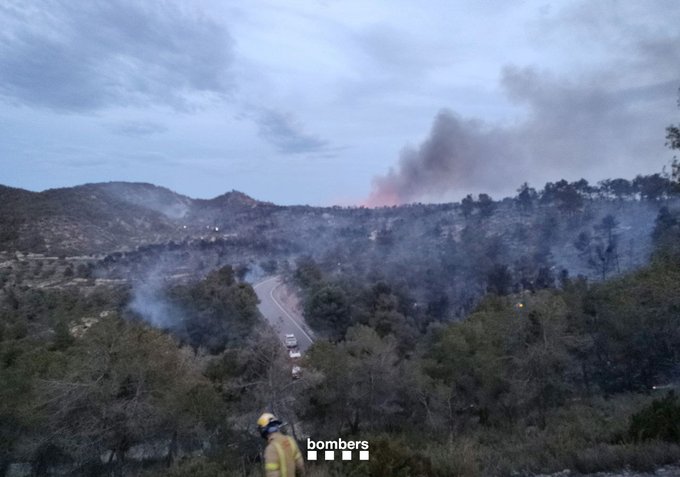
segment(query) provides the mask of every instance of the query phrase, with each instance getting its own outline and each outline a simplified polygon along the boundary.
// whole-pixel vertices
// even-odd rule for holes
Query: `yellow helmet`
[[[275,416],[273,414],[269,413],[264,413],[258,418],[257,423],[258,427],[265,427],[273,420],[277,420]]]
[[[282,423],[276,416],[270,413],[265,412],[259,417],[257,421],[258,429],[262,437],[266,438],[269,433],[278,431],[279,427]]]

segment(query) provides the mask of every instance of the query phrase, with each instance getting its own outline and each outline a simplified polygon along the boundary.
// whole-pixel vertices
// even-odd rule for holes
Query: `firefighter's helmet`
[[[273,432],[277,432],[282,424],[282,422],[274,415],[270,413],[263,413],[257,421],[258,429],[260,433],[263,438],[267,438],[268,435]]]

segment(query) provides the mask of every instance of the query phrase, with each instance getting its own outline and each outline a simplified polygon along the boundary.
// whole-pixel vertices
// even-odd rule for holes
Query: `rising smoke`
[[[160,271],[156,270],[146,275],[143,280],[138,280],[133,283],[133,288],[132,299],[129,305],[130,310],[132,311],[149,324],[160,329],[175,329],[182,323],[180,311],[169,301],[165,295],[165,290],[167,286],[167,282],[163,279]]]
[[[520,184],[527,181],[537,186],[560,179],[577,180],[582,177],[594,181],[610,177],[627,177],[660,171],[670,158],[664,147],[665,126],[677,120],[676,98],[680,79],[680,38],[672,24],[680,15],[680,9],[668,4],[666,18],[656,12],[649,26],[635,24],[649,11],[628,11],[626,5],[606,5],[622,11],[618,13],[630,24],[612,26],[611,12],[592,11],[591,1],[560,17],[559,22],[546,27],[552,30],[569,23],[574,42],[585,36],[612,50],[615,59],[582,73],[561,77],[533,68],[505,67],[501,74],[501,86],[508,99],[521,108],[523,116],[511,123],[492,124],[478,119],[467,119],[446,108],[437,114],[428,137],[416,148],[410,147],[403,150],[396,166],[383,175],[374,178],[372,191],[366,202],[370,206],[390,205],[419,201],[457,200],[468,193],[486,192],[496,197],[513,194]]]
[[[386,174],[375,178],[368,204],[374,206],[447,199],[458,199],[468,193],[486,192],[496,196],[511,194],[518,185],[528,180],[538,184],[562,178],[573,180],[581,178],[629,177],[639,173],[658,172],[663,164],[663,144],[664,128],[673,118],[677,82],[670,81],[645,87],[610,91],[597,84],[572,84],[542,75],[531,69],[506,68],[501,82],[511,99],[527,107],[529,113],[521,122],[508,126],[492,126],[481,121],[462,118],[450,110],[442,110],[436,117],[429,135],[418,148],[406,148],[401,154],[397,167]],[[666,116],[657,113],[661,111],[667,110]]]
[[[148,263],[143,262],[138,258],[140,268],[128,271],[128,277],[132,286],[132,296],[128,306],[129,310],[144,321],[157,328],[161,329],[181,332],[185,327],[185,313],[177,304],[172,301],[168,293],[172,286],[179,283],[178,278],[183,277],[196,277],[205,275],[205,270],[201,269],[194,261],[170,252],[164,252],[159,255],[154,255],[150,252],[146,252],[148,256]]]
[[[516,161],[517,153],[512,148],[512,139],[506,130],[489,128],[479,121],[465,120],[448,110],[443,110],[436,117],[429,137],[417,149],[407,148],[402,152],[397,170],[391,169],[387,175],[375,178],[373,191],[367,203],[372,206],[389,205],[412,202],[419,200],[433,200],[439,197],[444,197],[450,190],[479,185],[500,185],[506,174],[498,174],[493,168],[504,167]]]

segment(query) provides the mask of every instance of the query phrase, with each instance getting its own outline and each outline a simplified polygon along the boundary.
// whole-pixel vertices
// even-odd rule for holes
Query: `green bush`
[[[311,475],[328,476],[334,476],[339,471],[343,471],[339,475],[355,477],[423,477],[437,475],[432,469],[432,465],[429,458],[415,448],[415,442],[409,442],[402,437],[390,436],[370,439],[370,460],[348,462],[326,465],[315,470]]]
[[[671,391],[665,398],[653,401],[650,405],[632,416],[628,433],[630,438],[638,441],[656,439],[672,442],[680,442],[680,404],[675,394]]]

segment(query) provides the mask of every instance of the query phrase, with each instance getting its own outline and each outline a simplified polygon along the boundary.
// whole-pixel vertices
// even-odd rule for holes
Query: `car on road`
[[[285,337],[285,344],[287,348],[296,348],[298,343],[296,338],[294,334],[286,334]]]
[[[299,349],[295,348],[291,348],[293,349],[289,349],[289,357],[292,359],[296,359],[301,357],[301,353]]]
[[[298,379],[301,377],[302,371],[301,367],[296,365],[292,367],[292,371],[291,372],[293,380]]]

